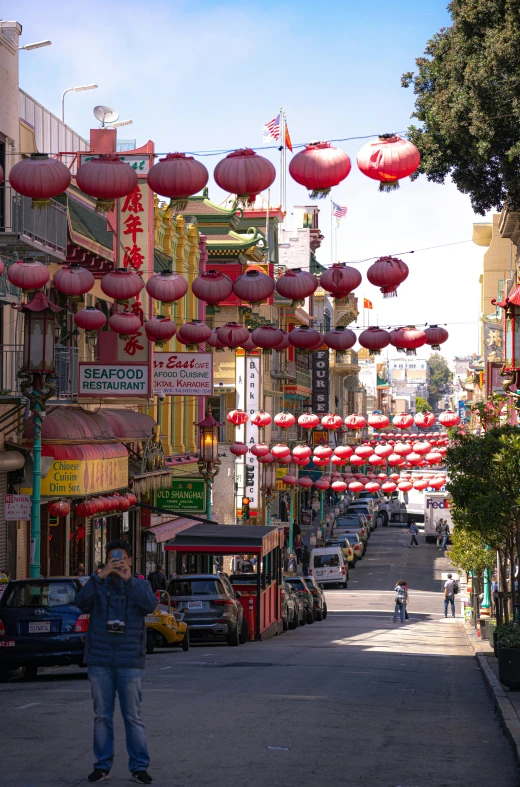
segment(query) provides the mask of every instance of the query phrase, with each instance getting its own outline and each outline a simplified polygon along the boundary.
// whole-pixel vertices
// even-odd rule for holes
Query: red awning
[[[146,440],[152,436],[153,427],[157,424],[153,418],[145,414],[135,411],[119,409],[102,409],[103,416],[109,423],[116,437],[121,439],[130,440]]]
[[[42,456],[52,457],[57,460],[70,461],[83,461],[99,459],[109,459],[129,456],[127,449],[122,443],[111,443],[106,445],[94,444],[60,445],[43,445],[42,450]]]
[[[196,520],[181,518],[176,518],[152,527],[147,530],[154,535],[157,543],[161,543],[173,537],[184,530],[191,527],[197,523]]]
[[[151,435],[155,422],[151,417],[135,411],[111,409],[103,409],[93,412],[69,405],[50,407],[42,424],[42,442],[64,443],[68,444],[93,443],[114,443],[123,440],[131,441],[148,439]],[[31,417],[24,426],[24,439],[31,443],[34,433],[33,421]]]
[[[507,297],[502,301],[497,301],[495,298],[491,301],[493,305],[497,305],[502,308],[506,308],[510,304],[517,306],[520,306],[520,285],[516,285]]]

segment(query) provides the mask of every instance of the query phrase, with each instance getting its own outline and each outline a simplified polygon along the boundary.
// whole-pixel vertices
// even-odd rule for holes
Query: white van
[[[342,551],[339,546],[315,548],[311,552],[309,569],[309,573],[318,583],[327,584],[341,584],[343,588],[347,588],[347,571]]]

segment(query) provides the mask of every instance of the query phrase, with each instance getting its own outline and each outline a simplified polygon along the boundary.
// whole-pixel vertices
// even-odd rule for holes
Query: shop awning
[[[94,494],[100,494],[126,488],[128,484],[128,451],[123,444],[114,442],[106,445],[98,444],[78,444],[74,445],[43,444],[42,449],[42,466],[41,495],[47,497],[87,497]]]
[[[187,553],[199,553],[221,555],[249,554],[266,555],[278,546],[283,547],[284,539],[284,530],[273,527],[235,525],[210,525],[198,524],[188,528],[165,546],[165,550]]]
[[[68,444],[89,443],[115,443],[147,440],[151,435],[156,422],[150,416],[135,411],[106,408],[93,412],[69,405],[50,407],[42,424],[42,443],[64,443]],[[26,423],[24,427],[24,439],[32,440],[34,432],[32,417]]]
[[[157,543],[161,543],[175,537],[178,534],[194,525],[194,520],[185,518],[176,518],[152,527],[147,530],[154,535]]]
[[[109,423],[116,437],[122,440],[131,441],[131,440],[140,441],[146,440],[152,436],[153,429],[156,424],[155,420],[151,417],[145,414],[139,412],[128,410],[107,408],[101,411],[103,416]]]
[[[42,456],[52,457],[57,460],[70,461],[86,461],[100,459],[112,459],[121,457],[128,458],[128,451],[124,445],[120,443],[111,443],[106,445],[96,444],[60,445],[44,445],[42,448]]]

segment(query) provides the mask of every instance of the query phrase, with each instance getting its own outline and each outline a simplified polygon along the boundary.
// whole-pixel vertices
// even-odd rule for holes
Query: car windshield
[[[170,596],[204,596],[221,595],[224,593],[222,584],[218,579],[206,578],[190,579],[183,580],[177,579],[170,582],[168,589]]]
[[[314,568],[322,568],[337,567],[340,565],[339,554],[323,554],[321,555],[314,555]]]
[[[75,582],[69,581],[58,582],[36,581],[17,583],[13,583],[9,585],[2,598],[2,606],[14,608],[21,607],[46,607],[50,608],[74,604],[76,594],[80,587]]]
[[[353,526],[358,528],[360,525],[360,519],[356,516],[357,517],[345,518],[337,519],[335,523],[335,528],[344,528]]]
[[[347,532],[346,537],[349,541],[354,546],[360,542],[359,535],[356,533],[348,533]]]
[[[307,589],[306,585],[302,579],[294,578],[290,578],[292,579],[286,579],[286,582],[291,585],[295,588],[299,590],[303,590]]]
[[[343,549],[348,547],[349,545],[345,538],[340,540],[333,540],[329,542],[328,543],[332,546],[338,546]]]

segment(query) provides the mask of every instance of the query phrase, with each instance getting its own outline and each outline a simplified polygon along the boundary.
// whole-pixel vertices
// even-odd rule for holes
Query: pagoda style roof
[[[204,234],[217,234],[224,229],[224,232],[230,229],[236,231],[243,215],[242,209],[237,207],[236,202],[229,208],[218,205],[210,201],[207,196],[206,188],[202,196],[198,196],[190,197],[186,207],[182,212],[188,220],[192,216],[196,219],[199,227],[204,228]]]

